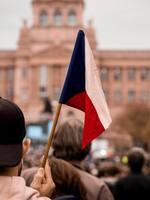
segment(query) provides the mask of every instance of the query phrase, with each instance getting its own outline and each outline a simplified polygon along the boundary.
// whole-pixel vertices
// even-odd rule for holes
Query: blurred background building
[[[99,73],[105,95],[111,114],[113,120],[122,112],[128,103],[140,103],[150,105],[150,51],[138,50],[98,50],[97,45],[96,31],[90,19],[86,28],[83,24],[84,0],[59,0],[55,1],[51,0],[32,0],[33,24],[29,27],[26,20],[23,21],[18,40],[18,45],[16,50],[0,50],[0,95],[5,98],[12,100],[18,104],[22,109],[25,115],[27,125],[32,124],[39,124],[53,118],[64,82],[74,45],[77,34],[80,29],[84,30],[90,43],[91,47]],[[112,134],[104,134],[102,137],[106,138],[112,144],[123,146],[131,146],[131,138],[128,134],[124,133],[124,139],[122,139],[122,135],[116,135],[117,133],[112,131]],[[63,120],[70,116],[74,116],[83,118],[84,114],[77,110],[63,105],[59,120]]]

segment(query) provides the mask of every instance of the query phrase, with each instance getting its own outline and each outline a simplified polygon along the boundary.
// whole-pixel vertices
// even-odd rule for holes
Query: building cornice
[[[16,54],[16,50],[0,50],[0,59],[6,59],[7,57],[7,59],[11,58],[15,58]]]
[[[150,59],[150,50],[99,50],[98,53],[99,51],[98,55],[99,53],[99,58],[104,59]]]

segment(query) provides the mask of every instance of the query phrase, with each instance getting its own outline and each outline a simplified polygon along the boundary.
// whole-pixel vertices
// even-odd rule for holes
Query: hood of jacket
[[[25,181],[22,177],[15,176],[9,177],[11,176],[0,176],[0,199],[7,200],[51,200],[47,197],[39,197],[39,192],[36,190],[26,186]]]

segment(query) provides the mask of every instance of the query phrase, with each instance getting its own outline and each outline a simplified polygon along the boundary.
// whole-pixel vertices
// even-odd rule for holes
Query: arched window
[[[58,26],[62,25],[62,15],[60,11],[61,10],[56,10],[54,14],[54,25]]]
[[[48,16],[46,11],[44,10],[43,9],[40,13],[40,21],[39,19],[40,25],[45,26],[49,25],[48,24]]]
[[[76,24],[76,14],[74,10],[70,10],[72,11],[69,11],[68,16],[68,25],[73,26],[77,25]]]

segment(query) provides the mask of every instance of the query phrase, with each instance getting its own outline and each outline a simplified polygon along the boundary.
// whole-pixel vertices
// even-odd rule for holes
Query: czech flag
[[[60,98],[59,103],[67,105],[81,110],[85,112],[84,129],[82,140],[82,148],[83,148],[94,139],[106,130],[109,126],[111,122],[111,118],[110,114],[105,98],[102,88],[99,76],[99,73],[96,67],[92,52],[88,41],[83,31],[81,29],[78,33],[74,48],[71,59],[66,78],[62,92]]]

